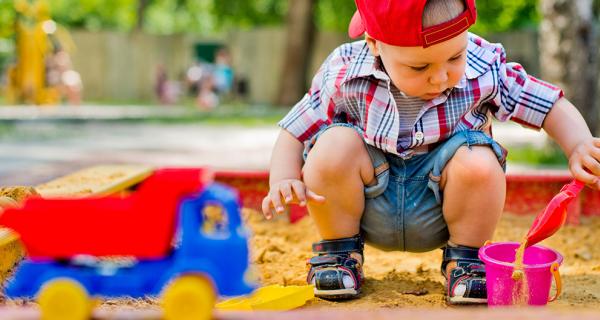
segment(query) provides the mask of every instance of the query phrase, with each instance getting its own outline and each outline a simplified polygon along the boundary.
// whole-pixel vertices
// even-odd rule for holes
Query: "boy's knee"
[[[445,185],[446,180],[450,177],[454,180],[459,179],[462,183],[475,184],[485,182],[495,178],[503,178],[503,170],[495,154],[491,148],[487,146],[463,146],[458,149],[453,157],[446,166],[443,171],[442,178],[442,185]]]
[[[344,127],[333,127],[322,133],[308,155],[303,169],[305,177],[308,175],[315,174],[321,177],[332,177],[342,175],[347,175],[347,173],[357,169],[361,170],[366,166],[372,167],[371,162],[362,138],[355,129]]]

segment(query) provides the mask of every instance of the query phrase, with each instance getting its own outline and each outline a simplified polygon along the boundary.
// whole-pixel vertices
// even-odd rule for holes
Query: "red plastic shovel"
[[[574,179],[572,182],[563,186],[559,193],[553,197],[543,212],[542,212],[537,216],[527,234],[527,243],[526,247],[533,245],[549,237],[559,230],[564,223],[567,215],[566,212],[567,207],[578,195],[584,186],[583,182]]]

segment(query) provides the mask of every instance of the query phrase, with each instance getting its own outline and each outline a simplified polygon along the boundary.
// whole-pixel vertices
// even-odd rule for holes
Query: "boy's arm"
[[[271,185],[285,179],[295,179],[300,180],[301,176],[303,144],[285,129],[282,129],[279,135],[272,152],[270,170],[269,184]]]
[[[569,168],[574,177],[590,185],[594,185],[595,188],[600,189],[600,181],[598,177],[600,174],[600,139],[593,137],[584,119],[578,110],[566,98],[562,97],[555,104],[551,109],[544,121],[543,128],[553,140],[557,142],[565,153],[569,160]]]
[[[303,146],[301,142],[285,129],[282,129],[272,152],[268,195],[263,199],[262,208],[263,213],[267,219],[271,219],[273,215],[271,209],[275,209],[276,213],[283,213],[286,205],[293,202],[298,203],[302,206],[306,205],[307,200],[313,200],[319,202],[325,201],[324,197],[317,194],[306,188],[301,179],[301,170],[303,162],[302,158]]]
[[[268,219],[273,216],[270,209],[274,208],[276,212],[284,212],[284,205],[296,202],[304,206],[308,200],[323,202],[325,198],[307,189],[302,180],[301,173],[303,162],[302,155],[304,147],[303,142],[308,140],[331,122],[328,111],[330,106],[335,104],[336,83],[334,75],[339,77],[341,69],[345,68],[347,59],[359,46],[354,48],[349,44],[340,47],[332,52],[321,66],[313,79],[311,87],[307,93],[278,124],[282,129],[272,152],[269,185],[270,189],[268,194],[263,200],[262,207],[263,213]]]
[[[493,44],[488,44],[483,47],[492,48],[500,57],[494,61],[496,68],[491,69],[492,74],[496,73],[498,91],[488,102],[495,107],[494,116],[501,121],[510,120],[535,129],[543,128],[561,147],[569,159],[569,169],[575,178],[595,187],[600,190],[600,139],[593,137],[585,121],[577,109],[564,97],[560,88],[536,78],[528,75],[520,64],[507,62],[505,50],[501,45]]]

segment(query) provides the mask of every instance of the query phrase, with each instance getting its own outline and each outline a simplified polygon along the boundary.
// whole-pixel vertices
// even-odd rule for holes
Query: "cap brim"
[[[364,26],[362,22],[362,19],[359,12],[358,13],[358,9],[354,14],[350,22],[348,30],[348,33],[351,38],[357,38],[363,35],[366,31]]]

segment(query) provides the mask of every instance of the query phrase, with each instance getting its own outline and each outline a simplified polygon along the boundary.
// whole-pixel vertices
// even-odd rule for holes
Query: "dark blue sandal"
[[[487,304],[487,294],[485,272],[485,266],[478,256],[478,248],[459,246],[453,247],[448,246],[444,247],[443,261],[441,268],[442,273],[447,280],[447,302],[450,304]],[[446,273],[446,267],[450,261],[456,261],[456,267],[452,269],[448,277]]]
[[[338,300],[354,298],[360,294],[363,279],[362,262],[351,256],[352,253],[359,253],[362,258],[364,246],[364,242],[361,236],[358,235],[353,237],[331,240],[324,240],[313,244],[313,252],[318,255],[308,261],[310,268],[307,278],[307,282],[315,286],[314,290],[315,296],[325,299],[332,300]]]

